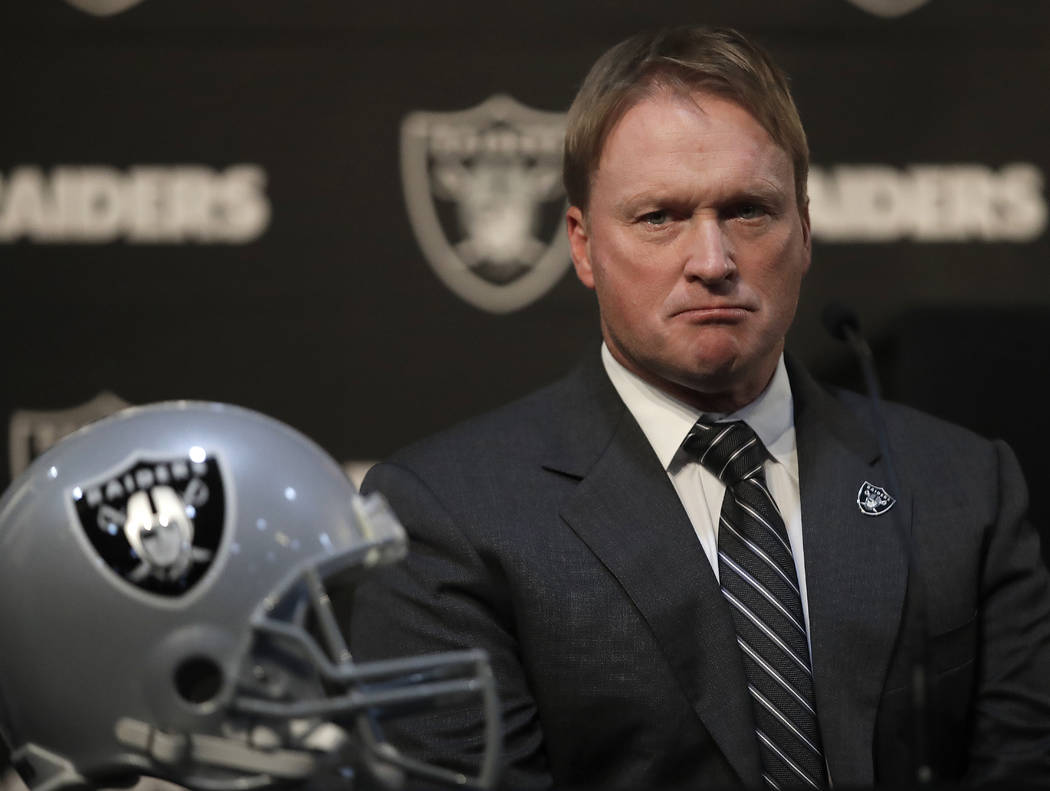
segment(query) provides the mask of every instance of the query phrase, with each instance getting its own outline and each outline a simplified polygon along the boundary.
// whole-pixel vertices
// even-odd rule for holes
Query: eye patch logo
[[[445,113],[415,111],[403,119],[401,141],[402,177],[409,218],[422,251],[439,278],[458,296],[480,309],[498,314],[519,310],[546,294],[562,276],[570,265],[568,242],[562,226],[566,200],[560,180],[565,114],[531,109],[506,95],[496,95],[470,110]]]
[[[223,481],[216,458],[194,453],[194,457],[154,460],[137,459],[120,472],[73,489],[72,498],[81,526],[92,545],[109,568],[124,581],[150,593],[175,598],[189,591],[204,575],[215,559],[223,533],[226,508]]]

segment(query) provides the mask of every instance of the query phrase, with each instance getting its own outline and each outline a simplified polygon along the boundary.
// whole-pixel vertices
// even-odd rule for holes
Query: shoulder
[[[788,367],[795,404],[796,422],[801,421],[808,428],[834,432],[842,437],[855,439],[867,445],[877,444],[877,428],[872,400],[868,395],[819,383],[795,360],[789,358]],[[881,407],[891,445],[909,450],[922,446],[939,449],[942,453],[947,449],[971,452],[989,452],[993,443],[969,429],[904,404],[882,400]]]
[[[535,548],[562,535],[562,525],[557,516],[562,505],[572,496],[580,476],[575,471],[586,470],[601,444],[609,438],[625,408],[608,397],[604,387],[618,400],[612,385],[593,377],[594,367],[585,365],[553,384],[502,407],[473,418],[399,450],[371,469],[361,486],[362,493],[382,492],[416,544],[460,548],[465,557],[475,552],[470,547]]]
[[[533,469],[548,463],[556,465],[586,452],[614,427],[625,409],[607,377],[597,355],[593,355],[561,379],[508,404],[470,419],[398,450],[385,461],[383,465],[403,468],[425,478],[474,473],[488,465],[497,466],[505,475],[526,467]]]
[[[903,404],[883,400],[882,407],[891,458],[902,484],[927,492],[968,501],[974,496],[994,501],[1002,474],[1017,467],[1012,454],[1003,442],[994,442],[968,429]],[[812,457],[821,455],[824,446],[837,443],[856,455],[874,462],[882,455],[872,401],[867,395],[818,384],[801,365],[789,360],[800,460],[804,452]]]
[[[903,404],[885,401],[882,405],[891,457],[902,485],[916,493],[922,492],[922,500],[950,501],[976,514],[983,514],[1001,498],[1001,486],[1023,487],[1023,475],[1012,451],[1002,440],[991,440],[969,429]],[[875,443],[877,439],[871,401],[867,396],[843,390],[830,390],[834,399],[864,425]]]
[[[1023,509],[1027,496],[1023,474],[1011,449],[1003,442],[990,440],[969,429],[905,405],[889,401],[882,404],[891,463],[902,494],[912,497],[915,518],[934,518],[941,526],[949,526],[958,541],[967,533],[973,537],[976,547],[986,540],[986,530],[999,522],[1003,509]],[[870,400],[867,396],[843,390],[828,389],[829,397],[863,429],[866,454],[877,462],[882,480],[868,479],[877,484],[890,487],[893,482],[881,452]]]
[[[544,437],[553,427],[566,418],[563,393],[564,382],[557,382],[500,407],[475,416],[430,436],[420,439],[393,453],[387,461],[396,464],[419,464],[433,458],[447,458],[451,455],[490,455],[511,450],[515,456],[544,441]]]
[[[994,452],[992,441],[967,428],[904,404],[882,400],[882,409],[890,439],[894,446],[908,449],[912,452],[925,447],[941,456],[953,453],[969,455],[975,453],[982,454]],[[868,396],[841,389],[830,389],[831,393],[840,403],[873,431],[872,402]]]

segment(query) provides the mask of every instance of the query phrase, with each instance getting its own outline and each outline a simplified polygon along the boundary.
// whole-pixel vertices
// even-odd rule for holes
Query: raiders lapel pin
[[[865,481],[858,490],[857,499],[857,504],[862,514],[869,516],[879,516],[892,508],[896,501],[884,488]]]

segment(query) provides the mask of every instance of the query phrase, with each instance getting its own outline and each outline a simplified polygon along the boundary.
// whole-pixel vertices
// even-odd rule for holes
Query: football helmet
[[[218,791],[301,785],[313,789],[403,785],[416,777],[460,786],[487,786],[494,782],[500,741],[499,706],[485,653],[470,651],[355,663],[343,637],[325,585],[350,585],[370,568],[399,560],[407,550],[405,532],[380,494],[362,498],[333,460],[304,436],[275,420],[242,408],[210,403],[177,402],[128,409],[78,431],[39,457],[0,498],[0,737],[11,747],[13,763],[33,791],[114,785],[141,776],[155,776],[189,788]],[[383,719],[464,704],[479,707],[487,739],[479,771],[471,776],[410,757],[383,738]]]

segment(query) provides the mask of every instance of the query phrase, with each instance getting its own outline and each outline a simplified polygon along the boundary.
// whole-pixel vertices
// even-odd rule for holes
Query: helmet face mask
[[[494,683],[484,652],[468,651],[355,664],[333,613],[325,583],[346,586],[375,566],[398,561],[407,550],[404,531],[380,495],[361,498],[336,464],[311,442],[282,424],[247,410],[213,404],[176,403],[129,410],[80,431],[39,458],[0,499],[0,629],[6,648],[0,655],[0,734],[10,745],[16,767],[33,791],[100,785],[122,776],[151,775],[191,788],[220,791],[303,784],[313,789],[354,787],[347,779],[366,771],[372,782],[398,785],[413,776],[459,785],[488,786],[495,778],[501,727]],[[465,702],[478,706],[486,724],[486,754],[474,778],[405,756],[382,737],[381,719]]]

